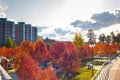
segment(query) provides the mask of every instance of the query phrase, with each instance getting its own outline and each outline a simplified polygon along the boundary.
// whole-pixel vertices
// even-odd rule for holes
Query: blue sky
[[[32,25],[40,27],[39,28],[39,35],[45,37],[43,38],[48,37],[52,39],[61,40],[68,41],[66,40],[72,41],[74,36],[75,32],[81,32],[85,39],[86,40],[87,40],[86,35],[88,29],[91,28],[95,31],[96,35],[98,35],[101,33],[111,34],[110,33],[111,31],[118,32],[120,32],[120,4],[120,0],[0,0],[0,14],[3,16],[1,17],[5,16],[10,19],[18,22],[19,21],[23,21],[27,23],[31,23]]]

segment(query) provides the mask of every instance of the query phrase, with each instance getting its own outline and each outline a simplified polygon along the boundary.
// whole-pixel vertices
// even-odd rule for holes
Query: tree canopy
[[[8,37],[7,42],[5,46],[9,48],[14,48],[16,46],[14,42],[12,41],[11,37]]]
[[[84,40],[81,34],[82,33],[76,33],[74,37],[73,42],[77,48],[78,48],[84,44]]]

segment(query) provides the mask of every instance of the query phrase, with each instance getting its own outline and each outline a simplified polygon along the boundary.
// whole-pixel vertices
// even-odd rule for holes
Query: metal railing
[[[0,77],[1,78],[0,80],[3,80],[1,79],[5,80],[12,80],[11,76],[7,73],[1,65],[0,66],[0,72],[2,75]]]
[[[101,70],[99,74],[95,80],[108,80],[109,76],[109,73],[111,66],[112,68],[111,63],[107,64],[109,65],[104,66]]]

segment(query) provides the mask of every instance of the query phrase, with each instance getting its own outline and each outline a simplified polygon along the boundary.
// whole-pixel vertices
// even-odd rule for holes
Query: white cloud
[[[6,18],[6,14],[4,13],[7,9],[8,8],[6,4],[1,1],[0,2],[0,17],[4,18],[5,16]]]
[[[85,40],[87,41],[86,32],[88,32],[81,29],[83,28],[76,28],[70,25],[70,24],[76,20],[80,20],[84,22],[87,21],[91,21],[91,16],[96,13],[101,13],[106,11],[110,11],[114,12],[114,10],[120,6],[118,3],[120,2],[119,0],[35,0],[37,1],[29,0],[11,0],[11,5],[8,3],[10,6],[9,11],[8,9],[9,17],[16,18],[14,19],[18,21],[22,19],[23,17],[22,21],[23,19],[26,23],[30,23],[36,25],[42,26],[46,26],[49,28],[45,28],[38,34],[44,37],[50,36],[50,38],[53,38],[57,40],[73,40],[74,33],[76,32],[80,32],[85,36]],[[120,27],[118,25],[114,25],[110,26],[110,24],[108,27],[100,29],[95,31],[98,35],[103,32],[104,33],[108,33],[112,31],[113,30],[112,28],[116,29],[114,31]],[[66,33],[64,36],[62,35],[57,34],[54,30],[59,28],[62,29],[60,33],[62,32],[62,31]],[[23,14],[20,13],[22,12]],[[114,27],[117,26],[119,27]],[[29,4],[26,4],[27,3]],[[19,6],[16,6],[17,5]],[[9,12],[10,11],[12,12]]]

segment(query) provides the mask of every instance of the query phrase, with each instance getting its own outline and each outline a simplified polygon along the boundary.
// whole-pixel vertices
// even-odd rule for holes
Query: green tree
[[[107,39],[104,33],[103,33],[99,35],[99,42],[100,42],[104,43]]]
[[[16,46],[14,42],[12,41],[11,37],[8,37],[7,42],[5,46],[9,48],[14,48]]]
[[[82,35],[80,34],[82,33],[76,33],[73,40],[74,45],[78,48],[84,44],[84,40]]]

